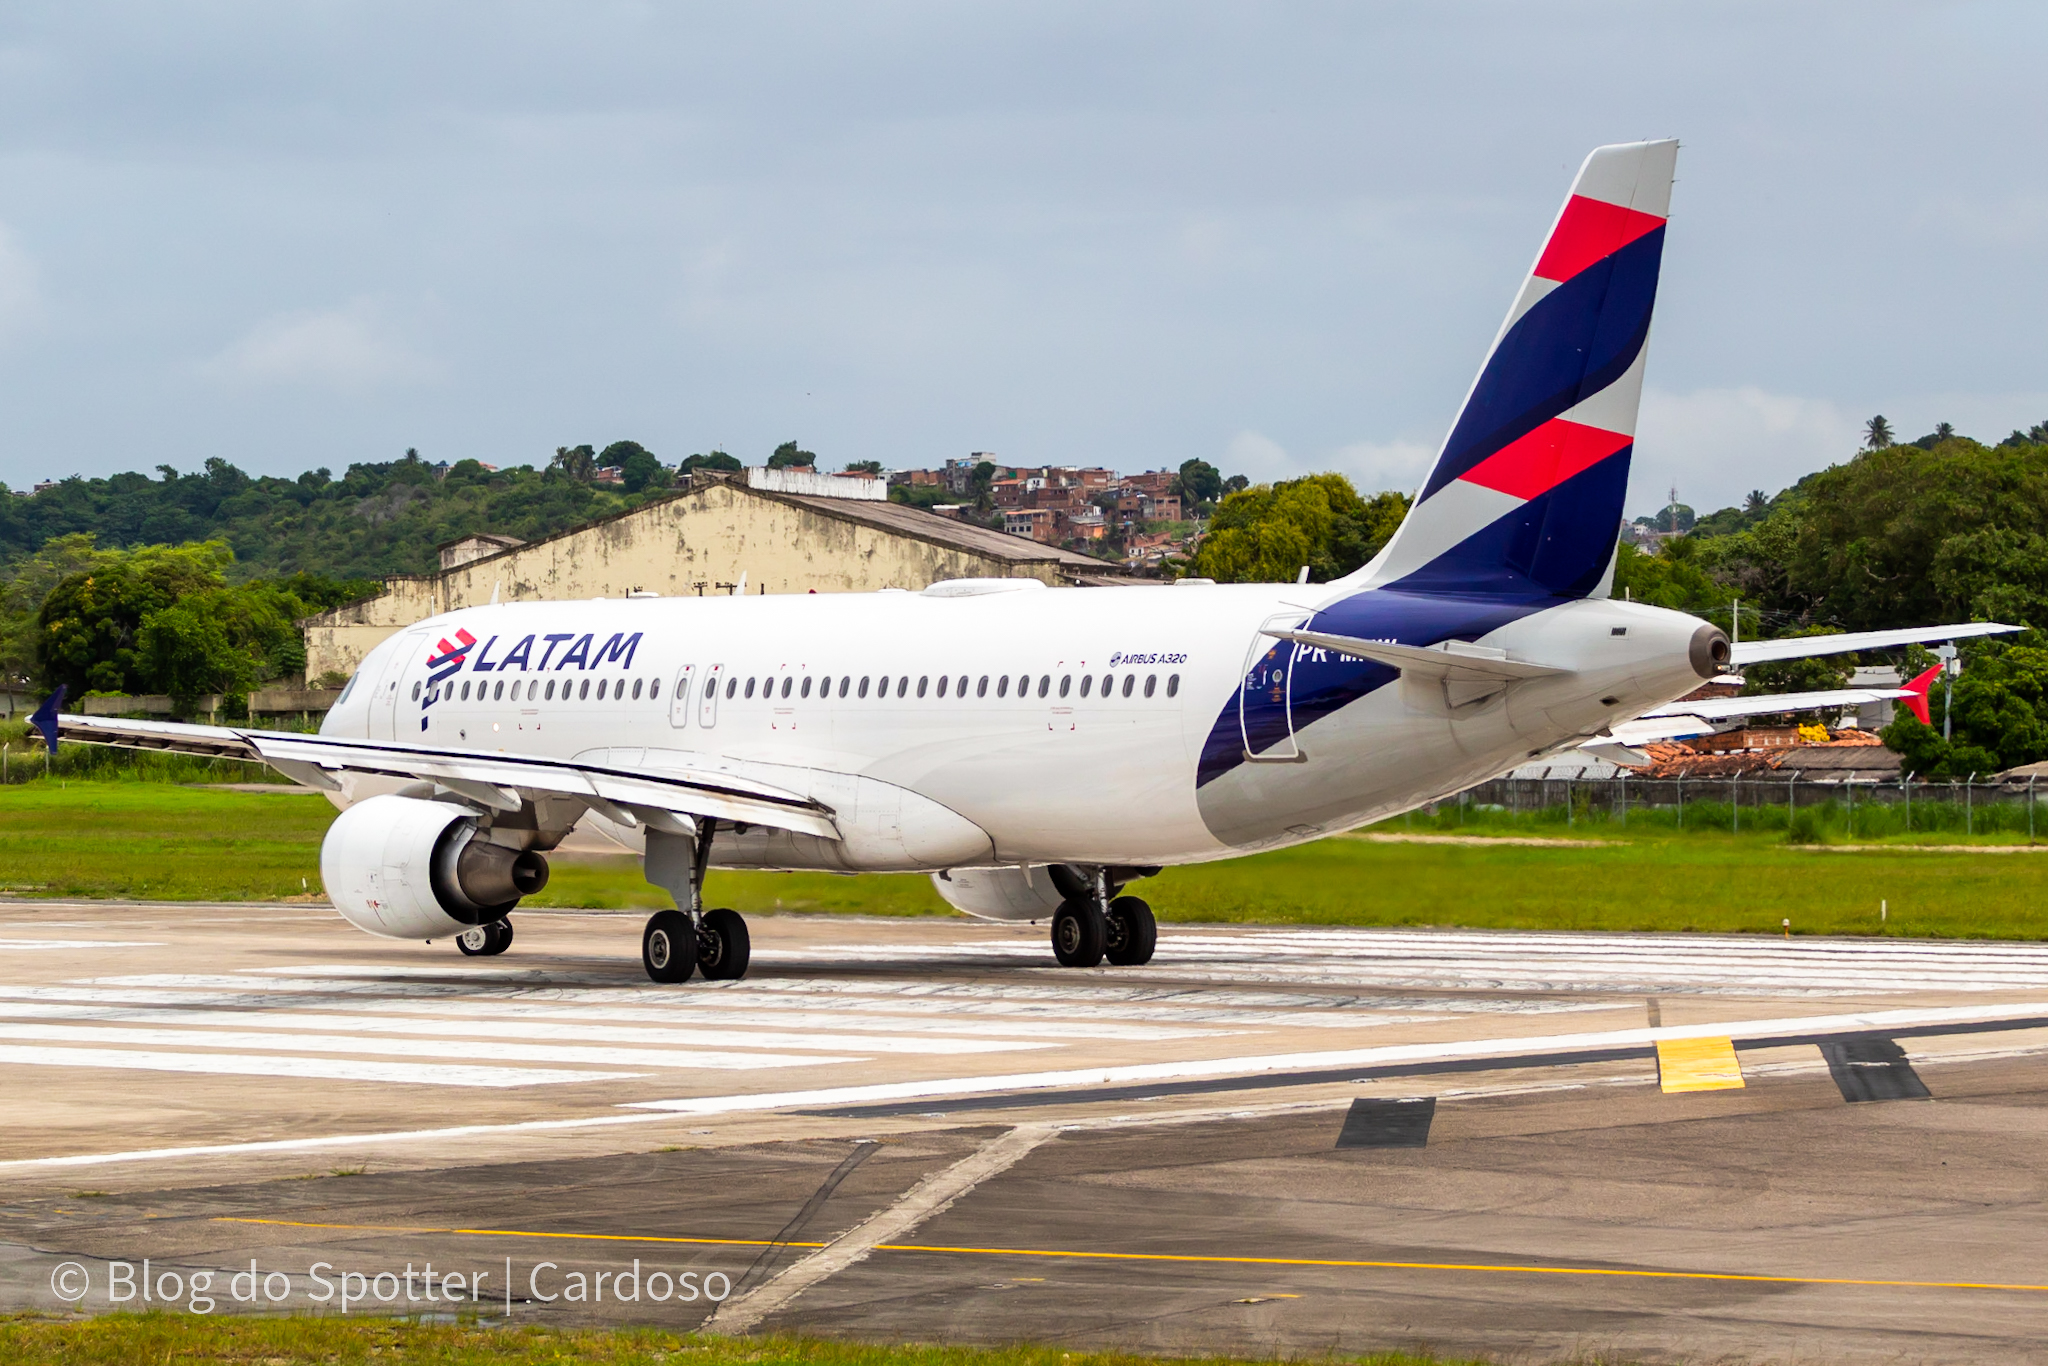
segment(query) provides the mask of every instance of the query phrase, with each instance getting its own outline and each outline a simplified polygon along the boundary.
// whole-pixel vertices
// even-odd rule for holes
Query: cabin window
[[[471,683],[466,680],[463,684],[461,690],[461,700],[468,701],[471,689]]]
[[[735,695],[738,686],[738,682],[737,678],[729,678],[726,683],[725,696],[727,700],[731,700]]]
[[[869,695],[870,679],[866,676],[862,676],[859,682],[858,690],[857,694],[859,698],[865,698]]]
[[[917,685],[916,694],[920,699],[925,697],[927,693],[928,683],[928,676],[921,676],[918,681]]]
[[[555,680],[549,680],[546,684],[544,696],[546,700],[553,700],[555,692]]]
[[[956,695],[963,698],[966,696],[969,682],[967,676],[961,676],[958,680],[956,691]]]
[[[1154,695],[1158,681],[1156,675],[1147,675],[1144,687],[1144,696],[1149,699]]]
[[[745,682],[744,696],[750,699],[754,696],[756,689],[756,680],[750,676]]]
[[[978,698],[986,696],[989,683],[989,676],[982,676],[979,681],[976,688],[976,695]]]
[[[1009,689],[1009,680],[1007,675],[1003,676],[999,676],[997,680],[996,693],[998,698],[1006,697]]]
[[[1136,675],[1126,675],[1123,680],[1122,691],[1122,697],[1129,698],[1132,694],[1136,680]]]
[[[417,701],[420,699],[422,691],[422,683],[416,681],[412,688],[411,693],[412,700]]]
[[[806,676],[803,681],[800,691],[800,696],[806,699],[810,697],[813,685],[813,681],[810,677]]]
[[[839,682],[838,691],[838,696],[844,698],[847,696],[852,683],[851,676],[843,676]]]
[[[904,676],[898,680],[896,691],[896,697],[901,698],[906,697],[908,690],[910,681],[908,676]]]
[[[1169,675],[1167,683],[1167,698],[1176,698],[1180,683],[1180,679],[1178,674]]]
[[[495,685],[493,696],[495,700],[502,700],[504,685],[503,681],[499,680]]]
[[[578,692],[578,700],[587,700],[589,695],[590,686],[590,681],[586,679],[581,682]]]
[[[1072,676],[1068,675],[1061,678],[1059,689],[1059,696],[1063,698],[1068,697],[1072,683]]]
[[[950,679],[948,676],[941,675],[938,679],[936,696],[942,699],[946,696]]]
[[[1085,699],[1091,695],[1093,681],[1092,676],[1084,675],[1081,679],[1081,683],[1080,696]]]
[[[603,700],[607,694],[607,680],[600,678],[597,682],[597,688],[596,692],[597,700]]]
[[[633,684],[632,693],[633,700],[639,700],[642,693],[644,680],[636,679]]]
[[[1049,675],[1045,675],[1040,678],[1038,686],[1038,696],[1041,698],[1047,697],[1050,691],[1051,680]]]

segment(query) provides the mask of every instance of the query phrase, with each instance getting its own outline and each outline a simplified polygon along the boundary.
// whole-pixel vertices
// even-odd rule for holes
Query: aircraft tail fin
[[[1413,508],[1383,553],[1347,581],[1357,585],[1466,596],[1530,599],[1606,596],[1621,520],[1675,163],[1676,140],[1597,147],[1586,160],[1475,381]]]

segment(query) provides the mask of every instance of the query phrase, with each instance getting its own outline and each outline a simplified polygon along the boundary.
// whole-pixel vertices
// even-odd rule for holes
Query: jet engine
[[[321,849],[321,875],[332,904],[356,927],[380,936],[403,939],[434,939],[501,919],[525,895],[540,891],[548,880],[548,865],[540,853],[495,844],[470,810],[450,803],[384,794],[358,803],[343,811],[329,829]]]

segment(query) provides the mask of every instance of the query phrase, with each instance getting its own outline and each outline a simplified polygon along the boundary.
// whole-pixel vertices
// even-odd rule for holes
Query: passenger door
[[[684,664],[674,680],[669,714],[672,727],[678,729],[686,728],[689,720],[689,708],[691,704],[690,687],[693,678],[694,664]]]
[[[1305,756],[1298,746],[1292,722],[1291,697],[1294,666],[1298,649],[1295,642],[1261,634],[1254,636],[1240,688],[1239,711],[1244,760],[1248,762],[1304,762]],[[1300,625],[1301,614],[1281,614],[1262,624],[1267,628],[1292,629]]]

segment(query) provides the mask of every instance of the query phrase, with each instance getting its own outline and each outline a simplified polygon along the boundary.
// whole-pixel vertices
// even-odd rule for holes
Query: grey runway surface
[[[316,908],[1,904],[0,921],[0,1304],[95,1309],[212,1299],[215,1312],[294,1308],[659,1326],[1286,1356],[1406,1347],[1540,1359],[1601,1353],[1644,1359],[2006,1360],[2040,1353],[2047,1330],[2048,945],[1168,927],[1147,970],[1059,971],[1030,927],[793,917],[756,920],[757,970],[744,984],[652,988],[638,974],[638,916],[523,914],[513,953],[492,961],[364,939]]]

